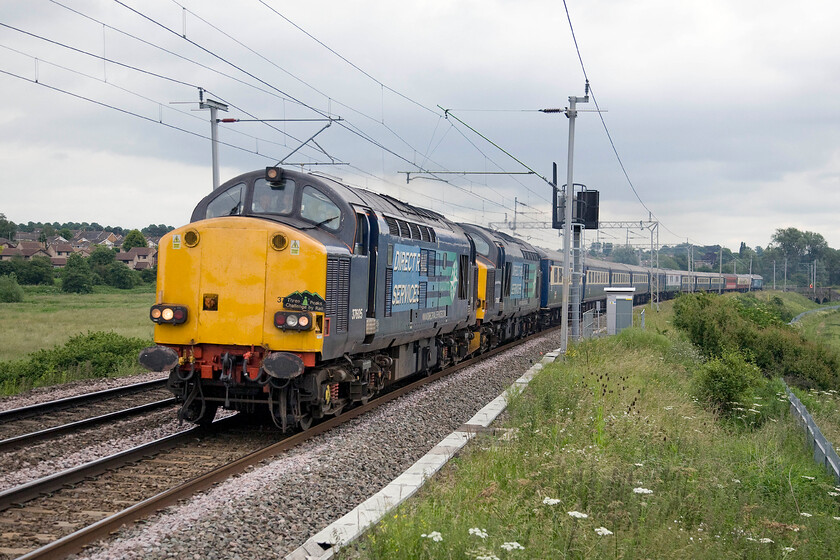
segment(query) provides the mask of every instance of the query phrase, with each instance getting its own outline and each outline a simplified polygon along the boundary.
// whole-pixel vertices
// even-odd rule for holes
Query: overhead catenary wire
[[[50,0],[55,4],[61,7],[79,15],[115,31],[151,46],[190,62],[206,69],[213,71],[230,79],[232,79],[266,93],[272,93],[263,89],[225,73],[220,71],[219,70],[200,63],[197,61],[187,58],[180,54],[164,48],[123,30],[117,28],[90,16],[79,11],[62,3],[57,0]],[[245,48],[249,48],[205,19],[199,16],[193,12],[189,11],[190,14],[199,19],[214,29],[235,41]],[[352,123],[348,123],[349,126],[355,130],[358,135],[371,141],[384,149],[387,149],[380,143],[371,138],[363,131],[357,128]],[[303,80],[286,71],[281,67],[272,62],[279,69],[311,88],[315,91],[327,97],[326,93],[321,92]],[[459,188],[464,192],[477,197],[488,201],[494,204],[498,204],[503,207],[505,203],[499,204],[498,200],[487,199],[470,190]],[[383,122],[375,121],[382,125],[393,134],[396,138],[400,139],[403,143],[409,147],[412,146],[407,142],[389,126]],[[364,72],[367,76],[383,86],[383,90],[387,87],[388,91],[392,91],[409,100],[408,96],[400,93],[372,77],[369,73]],[[314,36],[305,31],[299,26],[281,14],[277,14],[282,17],[297,28],[314,39]],[[347,107],[355,113],[357,113],[369,119],[374,120],[371,116],[365,114],[341,103],[337,102],[340,105]],[[358,70],[363,72],[360,68],[352,64],[344,57],[332,49],[324,45],[327,48],[332,52],[353,66]],[[420,103],[413,100],[411,100],[415,104],[424,108],[432,112],[432,110]],[[119,4],[141,15],[137,10],[134,10],[121,2],[116,2]],[[173,31],[165,27],[148,17],[146,18],[173,33]],[[288,98],[292,101],[299,102],[299,100],[295,100],[292,96],[280,97],[284,100]],[[248,49],[258,56],[262,56],[252,49]],[[180,6],[185,10],[186,10],[181,3],[175,2],[174,3]],[[424,166],[415,164],[413,164],[422,170]],[[411,163],[407,159],[403,158],[406,162]],[[390,153],[394,154],[394,151],[388,150]],[[445,181],[451,185],[453,184],[449,181]],[[265,60],[269,60],[264,57],[260,57]],[[503,200],[506,197],[499,197]],[[204,48],[199,45],[198,44],[199,48]],[[295,138],[293,136],[289,135],[291,138]],[[324,44],[319,41],[322,46]],[[206,53],[208,49],[204,49]],[[412,148],[416,153],[416,149]],[[232,106],[234,105],[227,102]],[[217,57],[223,60],[223,58]],[[260,120],[259,118],[254,120]],[[458,188],[459,187],[452,185]],[[497,165],[498,167],[502,167]]]
[[[386,144],[370,136],[370,134],[359,128],[352,122],[348,122],[347,125],[349,128],[354,129],[354,133],[358,136],[369,141],[375,145],[385,150],[401,160],[416,166],[420,169],[421,172],[429,172],[424,169],[426,162],[422,162],[420,166],[409,159],[396,152]],[[221,74],[230,79],[234,79],[244,84],[257,88],[260,92],[268,93],[276,95],[272,92],[277,91],[281,93],[281,99],[287,100],[292,103],[299,103],[300,99],[296,99],[292,96],[289,96],[284,92],[272,86],[268,85],[264,88],[261,88],[238,78],[229,73],[225,73],[205,65],[201,66],[205,68]],[[76,94],[58,87],[52,86],[51,89],[83,99],[95,103],[104,107],[108,107],[136,117],[139,117],[149,121],[158,122],[157,120],[145,117],[141,114],[131,111],[125,109],[105,102],[99,101],[84,95]],[[500,205],[500,197],[495,199],[488,198],[470,190],[470,188],[464,188],[453,184],[453,187],[462,191],[465,193],[487,202],[494,206],[505,208],[504,201]],[[446,134],[451,134],[452,127],[462,136],[466,138],[460,126],[454,126],[451,122],[450,125],[443,137],[435,144],[434,135],[428,144],[433,147],[436,149],[444,139]],[[230,146],[244,152],[259,155],[268,159],[272,157],[262,153],[237,146],[234,146],[228,143],[223,143],[223,145]],[[207,139],[207,136],[203,134],[199,134],[192,131],[182,129],[181,127],[170,125],[164,123],[164,125],[177,130],[182,130],[200,138]],[[416,154],[426,155],[430,155],[435,152],[434,148],[430,151],[427,147],[425,154],[423,154],[421,150],[415,150]],[[491,162],[501,169],[503,168],[481,151],[486,160]],[[135,36],[136,39],[144,42],[157,48],[163,48],[149,42]],[[63,6],[60,2],[52,1],[56,4],[66,9],[80,13],[76,10]],[[270,142],[270,141],[251,136],[248,136],[262,142]],[[385,128],[393,131],[395,136],[400,137],[395,131],[385,124]],[[446,205],[453,205],[458,206],[454,201],[446,201]],[[475,210],[474,208],[466,206],[459,206],[466,210]],[[109,63],[120,64],[117,60],[108,59]],[[224,100],[223,96],[214,93],[214,97],[218,97],[220,100]],[[361,173],[367,173],[363,170],[356,167],[355,170]],[[379,180],[383,180],[381,177],[370,174],[369,175]],[[229,63],[224,57],[216,57],[219,59]],[[303,106],[316,110],[304,102]],[[479,184],[471,181],[469,182],[473,187]],[[168,52],[177,56],[183,56],[172,51]],[[235,68],[240,71],[242,70],[236,65],[231,65]],[[396,91],[389,87],[384,87],[389,91]],[[228,101],[224,101],[233,107],[235,105]],[[439,113],[435,112],[438,116],[439,123],[441,118]],[[125,3],[121,2],[116,2],[124,7]],[[407,142],[403,141],[404,145],[411,146]],[[27,79],[22,76],[17,75],[18,78]],[[112,26],[108,26],[109,29],[116,29]],[[354,110],[354,113],[365,114]],[[109,50],[109,54],[113,56],[113,52]],[[257,118],[255,115],[254,120],[263,120]],[[188,84],[192,87],[195,87],[195,84]],[[383,123],[377,120],[376,122],[382,125]],[[432,200],[437,200],[431,197],[426,197]],[[192,63],[199,64],[196,60]],[[117,29],[120,33],[125,33],[122,31]],[[365,115],[365,118],[370,118],[369,116]],[[416,194],[423,196],[420,192]],[[104,60],[104,56],[99,58]],[[250,114],[245,111],[240,108],[245,113]],[[156,102],[155,101],[148,99],[152,102]],[[206,48],[204,52],[208,52]],[[473,142],[470,143],[475,146]],[[291,135],[290,138],[294,138]],[[438,197],[438,203],[440,200]],[[485,212],[489,212],[486,209]]]
[[[323,116],[329,118],[327,113],[302,101],[280,89],[208,48],[189,38],[185,37],[147,15],[119,0],[113,1],[168,32],[175,35],[230,66],[288,97],[290,100]],[[416,167],[422,172],[434,175],[434,171],[424,169],[405,157],[389,148],[377,140],[371,137],[347,121],[336,123],[340,126],[362,138],[386,152],[409,164]],[[451,186],[464,193],[507,209],[503,203],[481,195],[447,181]]]

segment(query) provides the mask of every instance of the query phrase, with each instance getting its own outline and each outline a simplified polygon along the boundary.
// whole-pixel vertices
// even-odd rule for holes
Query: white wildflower
[[[762,538],[757,542],[765,544],[770,544],[775,542],[769,538]]]
[[[561,500],[547,497],[545,497],[542,503],[548,505],[554,505],[558,504]]]
[[[815,477],[803,475],[800,476],[808,480],[815,480]]]
[[[606,536],[611,535],[614,533],[604,527],[599,527],[595,529],[596,533],[601,536]]]
[[[840,517],[834,516],[833,519],[839,521],[840,521]]]
[[[830,491],[829,490],[828,495],[834,497],[840,496],[840,494],[839,492]]]
[[[428,538],[434,541],[435,542],[439,542],[443,540],[442,534],[438,531],[434,531],[428,534],[421,534],[422,539],[423,538]]]
[[[673,409],[673,406],[666,406],[665,405],[664,410],[669,411]]]
[[[653,492],[652,490],[640,487],[638,487],[633,489],[633,492],[637,494],[652,494]]]
[[[733,477],[732,482],[739,484],[742,482],[738,479]]]
[[[795,550],[794,548],[790,547],[785,547],[781,549],[783,550],[783,551],[788,553],[790,552],[794,552]]]
[[[635,463],[634,465],[638,467],[642,467],[644,466],[643,463]]]
[[[802,512],[799,514],[803,517],[812,517],[812,514],[804,512]]]
[[[583,513],[576,511],[569,511],[568,514],[569,515],[573,517],[581,519],[586,518],[588,518],[588,514]]]
[[[488,535],[486,531],[486,529],[474,528],[470,528],[469,530],[469,534],[471,535],[475,535],[483,539],[486,539]]]
[[[517,550],[523,550],[526,548],[520,544],[519,543],[514,541],[515,542],[504,542],[500,547],[508,551]]]
[[[498,557],[493,554],[488,554],[490,555],[482,555],[476,556],[476,560],[500,560]]]

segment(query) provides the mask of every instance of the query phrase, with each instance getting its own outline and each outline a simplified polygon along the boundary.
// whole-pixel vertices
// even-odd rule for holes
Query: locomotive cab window
[[[293,179],[286,178],[281,184],[271,184],[262,178],[258,178],[254,183],[253,193],[251,205],[251,209],[253,213],[289,215],[294,208],[295,183]]]
[[[340,229],[342,222],[342,217],[340,208],[324,194],[313,187],[308,185],[303,188],[301,202],[300,214],[303,219],[314,222],[316,226],[333,231]]]
[[[243,209],[244,203],[245,183],[239,183],[230,187],[213,199],[207,206],[205,218],[209,219],[214,217],[240,215]]]

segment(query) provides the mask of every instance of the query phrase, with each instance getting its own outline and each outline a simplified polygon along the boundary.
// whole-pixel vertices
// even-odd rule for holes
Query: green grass
[[[358,543],[341,553],[342,557],[379,558],[571,558],[580,559],[707,558],[713,560],[736,558],[840,558],[840,505],[833,480],[813,461],[800,430],[788,415],[786,403],[779,401],[780,382],[766,383],[741,404],[743,412],[729,419],[719,418],[696,402],[693,372],[698,353],[677,336],[663,335],[650,328],[645,332],[630,328],[619,336],[586,342],[573,347],[566,362],[553,364],[539,373],[524,393],[513,397],[506,416],[511,438],[480,436],[421,490]],[[504,543],[518,543],[525,550],[506,550]],[[486,539],[469,532],[476,528],[486,532]],[[422,536],[440,532],[441,542]],[[601,536],[595,530],[604,527],[613,534]],[[569,512],[586,513],[586,518],[573,517]],[[652,493],[636,493],[640,487]]]
[[[823,342],[837,351],[840,351],[840,310],[827,310],[825,311],[819,311],[805,316],[797,323],[803,335],[810,340],[819,341]]]
[[[750,292],[758,299],[766,302],[775,297],[780,298],[783,302],[785,307],[795,316],[805,311],[821,307],[821,305],[816,303],[810,299],[798,293],[769,290],[760,290],[762,291]],[[830,302],[824,305],[831,305]]]
[[[0,361],[22,359],[32,352],[61,345],[75,335],[91,331],[110,331],[128,337],[152,340],[153,325],[148,317],[149,308],[154,302],[154,287],[137,288],[133,290],[120,290],[98,286],[92,294],[64,294],[52,287],[25,287],[25,300],[19,303],[0,303],[0,332],[2,336],[0,347]]]

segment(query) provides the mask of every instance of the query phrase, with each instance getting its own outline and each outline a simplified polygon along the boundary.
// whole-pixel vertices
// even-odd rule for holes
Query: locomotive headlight
[[[154,323],[161,324],[170,324],[177,325],[187,322],[187,307],[179,305],[158,304],[153,306],[150,310],[150,318]]]
[[[298,324],[298,316],[294,315],[288,315],[286,319],[286,325],[291,328],[295,328]]]

